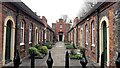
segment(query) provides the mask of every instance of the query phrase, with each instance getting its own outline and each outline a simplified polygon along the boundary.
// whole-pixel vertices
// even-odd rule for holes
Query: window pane
[[[60,28],[62,28],[62,24],[60,24]]]
[[[29,42],[32,42],[32,25],[31,23],[29,30]]]
[[[24,43],[24,22],[22,22],[21,25],[21,36],[20,34],[21,38],[21,43]]]
[[[94,44],[94,23],[92,23],[92,44]]]

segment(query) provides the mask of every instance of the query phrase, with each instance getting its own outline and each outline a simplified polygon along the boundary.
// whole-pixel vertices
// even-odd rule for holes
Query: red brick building
[[[53,42],[54,30],[53,32],[52,28],[48,25],[47,20],[45,16],[41,16],[43,17],[41,19],[45,26],[44,31],[44,39],[41,41],[44,41],[44,43],[49,42]]]
[[[70,23],[63,22],[65,21],[62,19],[58,19],[60,20],[55,23],[52,23],[52,27],[56,34],[56,40],[59,41],[67,41],[67,31],[70,29],[71,25]]]
[[[78,21],[76,25],[72,26],[74,27],[72,28],[68,31],[69,38],[68,36],[70,42],[71,41],[75,43],[73,44],[78,44],[78,48],[81,47],[86,49],[86,56],[88,56],[93,62],[94,63],[98,64],[96,65],[101,65],[101,61],[104,61],[102,60],[101,59],[101,55],[103,51],[104,53],[104,57],[105,61],[104,59],[105,66],[115,66],[115,63],[118,52],[120,52],[120,48],[119,45],[120,47],[119,40],[120,36],[119,35],[119,31],[120,25],[119,27],[120,21],[119,23],[120,17],[119,19],[120,15],[119,12],[120,10],[117,8],[120,8],[120,2],[103,2],[99,3],[99,2],[89,11],[91,12],[86,13],[86,15]],[[75,38],[70,38],[73,36]],[[78,37],[80,38],[77,38]]]
[[[1,3],[0,1],[0,67],[8,64],[12,62],[13,62],[14,55],[14,51],[15,53],[16,49],[18,49],[20,56],[21,59],[23,59],[28,56],[29,52],[28,54],[28,48],[35,45],[36,44],[40,44],[38,43],[44,40],[44,30],[46,26],[45,25],[42,21],[39,16],[38,16],[22,2],[3,2]],[[52,34],[54,33],[50,27],[46,27],[51,31],[48,31]],[[54,35],[48,35],[52,37]]]

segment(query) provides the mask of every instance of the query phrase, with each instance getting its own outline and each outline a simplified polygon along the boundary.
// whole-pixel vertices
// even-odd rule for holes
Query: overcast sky
[[[63,15],[68,15],[69,18],[73,20],[78,14],[80,8],[83,7],[83,0],[22,0],[22,2],[24,2],[29,8],[33,10],[33,12],[37,12],[37,15],[44,16],[47,18],[48,22],[49,25],[52,26],[52,23],[56,23],[56,19],[57,20]]]

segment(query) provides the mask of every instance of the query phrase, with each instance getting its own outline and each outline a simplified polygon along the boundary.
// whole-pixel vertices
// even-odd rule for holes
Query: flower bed
[[[82,58],[82,54],[75,49],[72,49],[69,56],[71,60],[72,59],[76,59],[80,60]]]
[[[74,46],[72,45],[65,45],[66,47],[66,49],[74,49]]]
[[[35,58],[44,58],[45,56],[48,52],[48,48],[45,46],[41,46],[38,44],[33,47],[30,47],[29,50],[29,54],[32,54],[33,51],[35,55]]]

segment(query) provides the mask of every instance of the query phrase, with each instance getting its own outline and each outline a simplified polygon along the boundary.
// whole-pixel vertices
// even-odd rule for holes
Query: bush
[[[80,48],[80,53],[84,53],[83,52],[85,48],[81,47]]]
[[[47,46],[48,49],[51,49],[52,47],[52,45],[44,45]]]
[[[81,54],[77,54],[73,55],[71,53],[70,58],[73,59],[78,59],[78,60],[82,59],[82,55]]]
[[[32,54],[33,51],[35,53],[33,54],[40,55],[39,50],[38,49],[34,47],[30,47],[28,50],[30,55],[31,54]]]
[[[40,50],[40,44],[36,44],[35,47],[36,48],[39,50]]]
[[[68,42],[66,42],[65,45],[70,45],[70,43]]]
[[[66,45],[66,49],[74,49],[73,45]]]
[[[76,55],[77,53],[78,52],[74,49],[72,49],[71,52],[72,55]]]
[[[46,46],[42,46],[39,51],[39,52],[43,54],[47,54],[48,52],[48,48]]]
[[[76,49],[72,49],[70,52],[70,58],[73,59],[81,59],[82,58],[82,54],[78,51]]]

